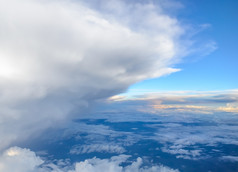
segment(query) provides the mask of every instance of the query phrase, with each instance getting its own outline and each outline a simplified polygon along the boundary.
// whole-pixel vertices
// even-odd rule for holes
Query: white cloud
[[[137,158],[137,161],[133,162],[132,164],[125,167],[120,166],[121,163],[127,161],[125,160],[129,157],[125,156],[124,156],[120,155],[122,156],[113,157],[110,159],[103,159],[103,160],[95,158],[83,161],[84,162],[76,163],[75,170],[69,172],[105,172],[103,171],[112,172],[157,172],[178,172],[178,170],[176,170],[163,166],[142,167],[141,166],[143,162],[141,158]]]
[[[90,151],[90,152],[95,151],[108,151],[113,152],[118,151],[116,152],[124,151],[124,147],[129,146],[134,144],[143,138],[141,135],[133,133],[134,132],[118,131],[113,129],[108,126],[104,125],[89,125],[82,122],[72,122],[66,127],[65,131],[60,133],[60,136],[62,140],[67,139],[67,137],[72,137],[72,136],[79,141],[84,141],[84,144],[80,146],[79,144],[75,146],[76,150],[73,148],[72,150],[77,151],[73,153],[79,152],[78,153],[84,150],[85,152]],[[55,142],[56,140],[57,142],[57,136],[56,138]]]
[[[180,158],[193,160],[197,160],[201,158],[201,156],[200,152],[203,152],[200,150],[189,150],[179,148],[183,146],[180,145],[178,146],[171,146],[168,148],[163,147],[160,149],[164,152],[171,154],[175,154],[176,156],[176,158]]]
[[[164,145],[161,151],[171,154],[176,155],[177,158],[190,159],[195,160],[202,159],[210,157],[211,154],[204,149],[205,146],[214,147],[220,144],[227,144],[238,145],[237,141],[238,137],[236,132],[238,128],[237,126],[237,120],[232,118],[233,117],[226,116],[225,119],[220,116],[216,115],[207,117],[204,115],[203,117],[199,117],[200,123],[196,118],[189,116],[190,120],[182,117],[182,115],[178,118],[184,118],[181,120],[186,121],[184,125],[178,126],[174,125],[168,125],[165,123],[158,126],[149,125],[151,126],[149,127],[158,128],[157,135],[150,138],[156,140],[160,143]],[[173,118],[175,123],[177,123],[175,118]],[[209,118],[209,121],[206,119]],[[180,119],[177,121],[180,122]],[[210,152],[214,152],[213,150]]]
[[[238,162],[238,156],[223,156],[222,155],[221,160],[234,162]]]
[[[17,147],[12,147],[4,152],[1,156],[0,154],[0,171],[9,172],[33,172],[37,169],[35,168],[44,162],[40,159],[40,158],[36,156],[36,154],[28,149],[24,149]]]
[[[176,18],[170,17],[161,7],[154,4],[127,3],[123,1],[109,1],[102,9],[97,9],[78,1],[61,0],[57,1],[51,0],[47,1],[35,0],[0,0],[0,91],[0,106],[1,110],[0,119],[0,136],[2,140],[0,147],[2,149],[17,139],[22,139],[49,126],[57,126],[61,121],[72,119],[69,115],[72,110],[78,111],[89,106],[95,100],[109,97],[124,91],[130,85],[140,80],[152,77],[156,77],[178,71],[172,66],[179,61],[180,57],[184,54],[184,44],[181,39],[184,29]],[[118,7],[113,2],[120,3]],[[105,1],[98,1],[105,4]],[[107,11],[115,11],[111,13]]]
[[[88,145],[77,145],[73,147],[70,151],[71,154],[82,154],[95,152],[108,153],[116,153],[121,154],[126,151],[125,150],[123,147],[117,145],[107,144],[92,144]]]
[[[0,157],[0,171],[9,172],[105,172],[103,171],[112,172],[132,172],[130,171],[139,172],[178,172],[178,170],[175,170],[168,167],[163,166],[141,167],[143,163],[142,158],[137,158],[137,161],[132,162],[130,165],[124,167],[120,164],[124,162],[131,156],[125,155],[121,155],[112,157],[109,159],[100,159],[96,158],[88,159],[84,161],[75,163],[75,167],[71,166],[66,162],[61,162],[57,164],[49,163],[44,163],[42,159],[39,157],[33,152],[28,149],[24,149],[17,147],[12,147],[5,151]],[[63,167],[65,165],[69,166]]]

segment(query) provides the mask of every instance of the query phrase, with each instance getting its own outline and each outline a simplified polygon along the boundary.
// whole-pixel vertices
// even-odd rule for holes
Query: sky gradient
[[[203,91],[222,90],[237,89],[238,85],[237,80],[238,72],[237,67],[238,61],[237,54],[238,36],[237,32],[238,28],[238,22],[237,18],[238,14],[237,10],[238,2],[233,0],[223,1],[218,1],[214,4],[212,1],[203,1],[180,1],[185,6],[178,12],[182,12],[179,16],[183,20],[199,30],[199,26],[206,25],[206,27],[200,29],[197,34],[193,37],[194,41],[202,44],[207,42],[212,41],[214,47],[214,51],[207,54],[202,52],[192,54],[187,56],[180,64],[175,66],[182,70],[169,76],[162,77],[157,79],[153,79],[140,82],[130,87],[129,92],[131,92],[135,89],[148,89],[161,91],[182,90],[198,90]]]

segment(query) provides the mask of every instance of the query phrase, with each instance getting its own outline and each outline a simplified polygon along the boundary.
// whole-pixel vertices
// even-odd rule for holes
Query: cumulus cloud
[[[96,100],[106,98],[124,91],[130,85],[143,79],[165,75],[178,71],[174,66],[186,52],[184,43],[181,38],[185,30],[176,18],[170,17],[159,4],[151,3],[146,3],[118,1],[98,1],[87,3],[80,1],[62,0],[58,1],[24,0],[20,1],[16,0],[0,0],[0,91],[0,106],[1,110],[0,119],[0,136],[2,140],[0,146],[1,150],[17,139],[22,139],[49,126],[54,126],[62,121],[73,118],[69,116],[73,110],[77,112],[82,109],[88,107]],[[100,5],[96,7],[95,2]]]
[[[32,172],[36,170],[36,167],[43,163],[43,160],[36,156],[36,154],[28,149],[24,149],[17,147],[12,147],[7,150],[1,155],[0,156],[0,171],[11,172]]]
[[[110,159],[103,159],[103,160],[95,158],[88,160],[83,161],[85,162],[76,163],[75,170],[76,171],[69,171],[72,172],[102,172],[106,171],[111,172],[132,172],[130,171],[139,172],[178,172],[178,170],[176,170],[163,166],[142,167],[141,166],[143,162],[141,158],[137,158],[137,161],[133,162],[132,164],[125,167],[120,166],[121,163],[126,161],[125,160],[129,157],[124,156],[120,155],[122,156],[113,157]]]
[[[68,164],[62,161],[62,162],[58,164],[48,163],[44,163],[44,161],[33,152],[28,149],[24,149],[17,147],[12,147],[5,151],[0,157],[0,171],[11,172],[65,172],[105,172],[103,171],[112,172],[129,172],[133,171],[138,172],[178,172],[178,170],[175,170],[168,167],[163,166],[141,167],[144,161],[140,158],[137,158],[137,160],[131,163],[132,164],[124,167],[120,164],[124,162],[131,156],[123,155],[115,156],[109,159],[100,159],[96,158],[88,159],[84,161],[76,163],[74,167],[73,165],[67,167]]]

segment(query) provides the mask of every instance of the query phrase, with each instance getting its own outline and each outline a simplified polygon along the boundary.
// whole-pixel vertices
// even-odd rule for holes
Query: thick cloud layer
[[[181,37],[184,31],[177,19],[171,17],[159,6],[153,4],[137,3],[132,2],[128,5],[122,1],[99,1],[102,5],[96,8],[90,4],[85,4],[79,1],[62,0],[58,1],[52,0],[47,1],[35,0],[0,0],[0,118],[0,135],[1,139],[0,150],[7,146],[17,139],[23,139],[33,133],[64,120],[72,118],[68,115],[73,111],[77,111],[88,106],[96,100],[106,98],[126,90],[128,86],[140,80],[153,77],[157,77],[179,71],[172,66],[179,61],[181,55],[185,53]],[[121,5],[112,5],[116,3]]]

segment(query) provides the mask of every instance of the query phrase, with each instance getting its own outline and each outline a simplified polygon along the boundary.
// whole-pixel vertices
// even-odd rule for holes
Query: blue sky
[[[237,21],[238,13],[237,9],[238,5],[238,1],[234,0],[205,1],[207,0],[192,1],[182,0],[181,3],[185,6],[178,11],[180,19],[191,24],[195,27],[204,24],[210,25],[195,35],[193,38],[199,44],[205,43],[208,41],[214,41],[217,47],[214,51],[207,55],[205,55],[201,52],[199,52],[188,56],[179,64],[175,66],[183,70],[160,78],[146,80],[133,85],[129,90],[129,94],[133,94],[134,90],[160,91],[183,90],[195,90],[206,91],[217,90],[238,89],[238,82],[237,78],[238,74],[238,58],[237,56],[238,52],[237,48],[238,42],[238,19]]]

